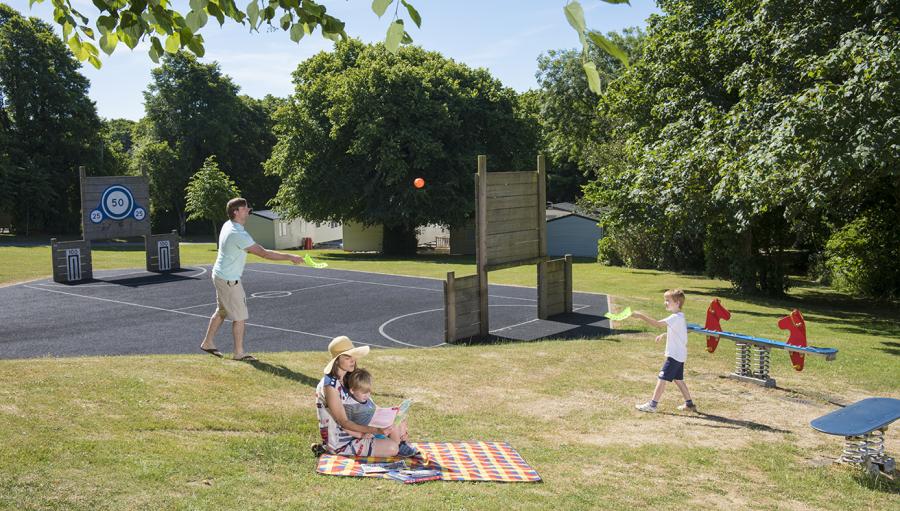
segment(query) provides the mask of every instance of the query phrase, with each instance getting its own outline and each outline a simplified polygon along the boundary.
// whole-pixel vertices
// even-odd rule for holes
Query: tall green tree
[[[136,171],[142,164],[150,174],[152,192],[156,207],[172,211],[183,234],[187,217],[183,193],[189,179],[210,155],[215,155],[224,168],[231,169],[233,178],[251,201],[262,203],[271,198],[277,186],[277,180],[263,175],[262,162],[267,159],[273,143],[271,111],[266,107],[277,103],[238,96],[239,89],[228,76],[222,74],[217,63],[205,64],[188,54],[178,53],[162,58],[162,65],[152,71],[152,81],[145,92],[146,116],[142,126],[136,129],[135,154],[132,166]]]
[[[295,92],[278,112],[276,130],[278,142],[265,168],[283,181],[271,205],[287,217],[302,217],[312,221],[355,221],[370,225],[381,224],[385,227],[384,248],[387,253],[408,253],[415,250],[415,227],[429,223],[459,225],[474,211],[473,178],[478,154],[487,154],[489,168],[508,170],[534,167],[535,143],[525,120],[517,114],[515,91],[503,87],[484,70],[474,70],[434,53],[414,47],[403,48],[394,56],[381,45],[364,45],[356,40],[338,44],[333,52],[319,54],[300,64],[294,74]],[[413,188],[412,181],[419,176],[427,182],[423,189]]]
[[[213,238],[218,242],[218,228],[227,218],[225,206],[230,199],[240,196],[240,191],[228,175],[220,169],[215,156],[210,156],[205,161],[203,165],[191,178],[185,190],[185,202],[189,220],[207,220],[211,222]]]
[[[35,230],[58,233],[78,232],[80,221],[80,204],[78,188],[78,166],[85,165],[91,173],[96,172],[102,158],[98,135],[100,124],[93,102],[87,96],[88,80],[79,73],[80,65],[47,24],[34,18],[25,18],[8,6],[0,4],[0,121],[4,158],[2,169],[6,199],[0,206],[7,213],[11,215],[14,229],[23,235]]]
[[[704,266],[713,274],[729,277],[739,289],[781,293],[787,287],[787,251],[800,248],[825,256],[826,241],[842,231],[847,237],[863,231],[847,225],[892,225],[879,217],[897,218],[900,186],[897,171],[900,131],[900,50],[896,7],[892,1],[792,1],[760,3],[747,0],[666,0],[659,3],[665,14],[651,19],[642,59],[620,80],[613,83],[603,105],[617,123],[626,145],[623,164],[606,166],[589,196],[607,211],[605,221],[621,252],[637,253],[640,247],[662,247],[650,252],[651,266]],[[878,245],[879,238],[831,244],[838,251]]]

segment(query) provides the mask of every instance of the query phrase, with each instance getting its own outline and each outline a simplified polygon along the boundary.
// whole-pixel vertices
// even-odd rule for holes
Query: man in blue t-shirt
[[[234,350],[233,359],[243,361],[257,361],[255,357],[244,352],[243,345],[245,323],[249,316],[246,304],[246,297],[241,280],[248,252],[269,260],[289,260],[295,264],[299,264],[304,260],[296,255],[267,250],[256,243],[243,227],[252,210],[244,198],[234,198],[227,203],[226,211],[230,220],[224,223],[219,236],[217,258],[212,270],[212,278],[216,291],[218,307],[210,319],[205,337],[199,349],[218,357],[224,356],[214,345],[215,334],[226,318],[231,319],[233,323]]]

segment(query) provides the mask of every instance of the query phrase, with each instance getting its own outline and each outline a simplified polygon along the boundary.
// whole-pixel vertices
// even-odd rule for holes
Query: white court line
[[[443,307],[440,308],[432,309],[410,313],[392,318],[380,325],[378,330],[381,335],[387,339],[398,344],[411,347],[423,349],[430,348],[429,346],[423,346],[402,342],[388,335],[384,330],[387,325],[396,320],[415,315],[443,310]]]
[[[205,274],[208,271],[206,267],[202,266],[200,266],[201,270],[200,272],[192,275],[186,276],[189,278],[195,278]]]
[[[77,297],[125,305],[178,314],[208,319],[210,316],[170,309],[104,298],[83,295],[27,285],[25,285],[26,288]],[[281,328],[246,322],[246,326],[252,326],[279,331],[309,335],[331,340],[334,336],[329,336],[302,331]]]

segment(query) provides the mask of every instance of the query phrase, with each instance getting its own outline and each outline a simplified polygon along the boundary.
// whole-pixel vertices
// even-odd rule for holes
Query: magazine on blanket
[[[407,484],[412,484],[441,479],[441,470],[421,469],[416,469],[414,470],[404,470],[390,471],[387,473],[388,477]]]
[[[364,463],[359,465],[364,474],[379,473],[385,473],[393,471],[405,470],[409,467],[403,459],[402,461],[379,463]]]
[[[412,400],[406,398],[399,406],[393,407],[377,407],[373,416],[368,425],[372,427],[385,428],[402,423],[407,417]]]

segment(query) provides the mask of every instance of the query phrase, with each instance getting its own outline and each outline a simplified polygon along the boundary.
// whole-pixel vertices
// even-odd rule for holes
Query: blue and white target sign
[[[134,196],[129,188],[122,185],[116,184],[108,187],[102,192],[98,207],[90,212],[90,219],[92,223],[98,224],[108,219],[119,221],[131,218],[138,221],[143,221],[146,217],[146,210],[136,202]]]

